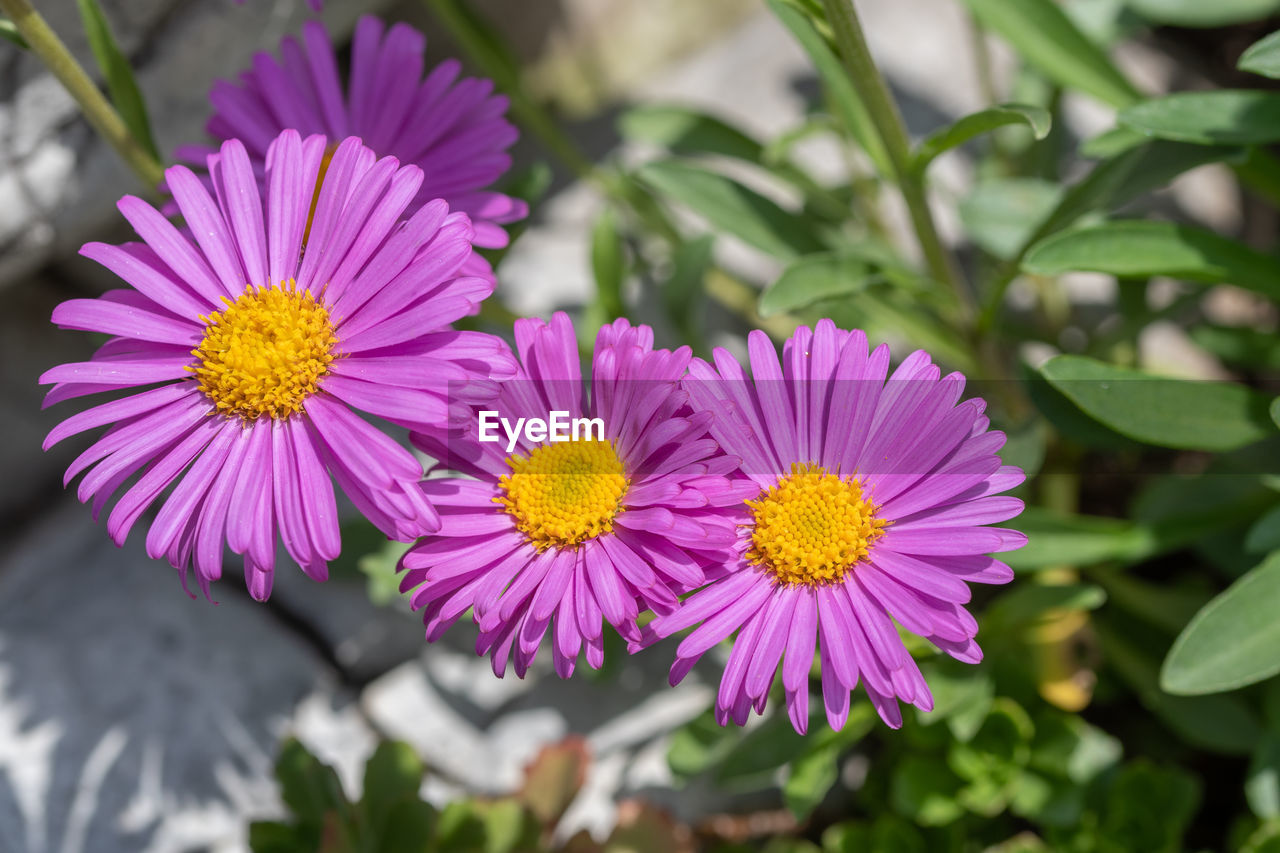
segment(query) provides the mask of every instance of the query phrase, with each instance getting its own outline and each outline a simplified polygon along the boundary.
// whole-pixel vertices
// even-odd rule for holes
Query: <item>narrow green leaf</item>
[[[626,274],[625,246],[615,210],[607,206],[597,219],[592,231],[591,242],[591,264],[596,286],[596,298],[600,308],[602,322],[609,322],[625,314],[622,290]]]
[[[1280,621],[1274,617],[1280,606],[1280,553],[1274,553],[1205,606],[1192,620],[1175,642],[1162,667],[1160,684],[1165,691],[1180,695],[1196,695],[1233,690],[1280,673]]]
[[[979,184],[961,200],[958,210],[961,221],[973,242],[996,257],[1003,259],[1013,258],[1060,203],[1064,191],[1058,184],[1035,178],[1003,178],[989,180]]]
[[[406,743],[395,741],[382,741],[377,747],[365,766],[361,805],[368,827],[379,837],[390,840],[382,830],[394,807],[400,802],[417,800],[424,773],[423,763],[413,748]]]
[[[761,162],[764,149],[761,144],[740,130],[717,118],[687,107],[664,104],[648,104],[632,108],[622,113],[617,122],[618,133],[625,139],[659,145],[676,154],[716,154],[755,163]]]
[[[703,235],[697,238],[683,242],[673,253],[671,273],[660,283],[659,292],[668,317],[680,331],[686,343],[693,345],[700,344],[701,312],[705,295],[705,277],[713,259],[714,236]]]
[[[1042,139],[1049,134],[1051,126],[1051,116],[1046,110],[1033,106],[1013,103],[998,105],[963,117],[947,127],[932,134],[920,143],[913,156],[912,168],[921,172],[938,156],[949,149],[959,146],[978,136],[1003,126],[1018,124],[1030,127],[1036,140]]]
[[[347,802],[339,780],[333,768],[321,762],[296,739],[290,738],[283,744],[276,764],[275,775],[281,787],[281,796],[284,802],[298,819],[318,824],[323,820],[326,813],[334,810],[345,811]]]
[[[88,40],[97,62],[104,75],[111,100],[131,134],[157,161],[161,160],[152,132],[144,100],[128,60],[121,51],[97,0],[76,0]]]
[[[1270,414],[1273,422],[1278,427],[1280,427],[1280,397],[1276,397],[1272,402],[1270,406]]]
[[[1280,79],[1280,31],[1276,31],[1251,45],[1241,56],[1237,64],[1238,69],[1274,79]]]
[[[1197,0],[1127,0],[1128,6],[1151,23],[1190,28],[1216,28],[1263,19],[1280,10],[1280,0]]]
[[[1254,754],[1246,777],[1245,788],[1246,798],[1254,814],[1265,820],[1280,818],[1280,734],[1267,733],[1263,737]]]
[[[1177,93],[1140,102],[1120,112],[1118,119],[1121,124],[1155,138],[1198,144],[1259,145],[1280,141],[1280,93],[1260,90],[1214,90]]]
[[[1048,238],[1032,247],[1022,264],[1027,272],[1044,275],[1057,275],[1070,271],[1086,271],[1106,273],[1122,277],[1168,276],[1206,284],[1231,283],[1280,301],[1280,261],[1235,241],[1203,229],[1161,221],[1137,220],[1119,220],[1078,229]]]
[[[811,226],[801,216],[787,212],[772,201],[729,178],[696,165],[672,160],[649,163],[639,170],[638,176],[659,193],[688,207],[715,227],[729,233],[770,254],[786,259],[819,251],[823,248],[814,235]]]
[[[1245,550],[1251,553],[1266,553],[1280,548],[1280,505],[1273,508],[1256,521],[1250,528],[1246,535],[1244,544]]]
[[[1035,67],[1059,85],[1079,90],[1113,106],[1122,107],[1138,99],[1140,94],[1097,45],[1082,33],[1054,0],[963,0],[983,26],[997,33],[1012,45],[1027,63]]]
[[[1106,593],[1102,588],[1091,584],[1057,584],[1023,583],[1001,596],[989,606],[984,615],[984,625],[990,630],[1007,630],[1027,625],[1041,619],[1051,611],[1074,610],[1095,610],[1106,602]]]
[[[26,41],[16,28],[12,21],[6,18],[0,17],[0,38],[4,38],[22,49],[30,49]]]
[[[786,268],[778,279],[763,292],[759,302],[760,316],[768,317],[806,307],[820,300],[847,296],[865,289],[871,271],[860,258],[840,253],[824,253],[802,257]]]
[[[849,135],[868,155],[880,175],[886,176],[894,174],[892,162],[864,104],[858,96],[838,57],[805,14],[783,0],[766,0],[766,4],[799,43],[809,56],[821,78],[831,106]]]
[[[1173,448],[1224,451],[1242,447],[1275,433],[1266,422],[1266,399],[1245,386],[1221,382],[1168,379],[1114,366],[1082,356],[1062,355],[1049,360],[1041,368],[1041,374],[1084,412],[1119,433],[1144,443]]]
[[[1082,157],[1093,159],[1105,159],[1117,156],[1138,146],[1148,141],[1148,137],[1136,131],[1126,127],[1115,127],[1083,142],[1077,150]]]
[[[1153,190],[1163,187],[1178,175],[1207,163],[1226,161],[1234,164],[1245,159],[1244,149],[1227,146],[1204,146],[1158,140],[1129,150],[1100,164],[1084,178],[1069,188],[1058,207],[1038,230],[1036,238],[1042,238],[1071,224],[1087,213],[1097,210],[1112,210]]]

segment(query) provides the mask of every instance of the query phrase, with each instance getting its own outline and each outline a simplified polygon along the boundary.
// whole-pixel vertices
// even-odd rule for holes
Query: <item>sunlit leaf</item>
[[[763,292],[759,302],[759,311],[762,316],[767,317],[806,307],[821,300],[846,296],[862,291],[867,285],[872,272],[857,254],[823,253],[803,257],[786,268],[778,279]]]
[[[1081,91],[1113,106],[1124,106],[1139,98],[1139,93],[1099,47],[1082,33],[1054,0],[963,0],[983,26],[997,33],[1012,45],[1027,63],[1035,67],[1059,85]]]
[[[696,165],[672,160],[649,163],[638,171],[639,177],[661,194],[686,206],[715,226],[772,255],[787,258],[819,251],[823,248],[814,236],[811,227],[800,216],[785,211],[775,203],[732,179]]]
[[[97,62],[105,77],[110,98],[131,134],[154,159],[161,160],[152,132],[144,100],[136,82],[129,60],[121,51],[97,0],[76,0],[88,40]]]
[[[1178,0],[1127,0],[1129,7],[1152,23],[1186,28],[1215,28],[1263,19],[1280,11],[1280,0]]]
[[[1023,125],[1031,129],[1035,139],[1039,140],[1048,135],[1051,127],[1051,116],[1046,110],[1034,106],[1010,103],[998,105],[963,117],[950,125],[932,134],[920,143],[913,155],[911,168],[922,172],[933,159],[946,151],[961,145],[978,136],[1007,125]]]
[[[1267,399],[1251,389],[1233,383],[1162,378],[1080,356],[1062,355],[1049,360],[1041,368],[1041,374],[1085,413],[1119,433],[1140,442],[1165,447],[1219,451],[1236,449],[1274,434],[1274,428],[1267,421]]]
[[[1156,138],[1199,144],[1248,145],[1268,144],[1280,140],[1280,93],[1260,90],[1215,90],[1178,93],[1137,103],[1121,112],[1118,119],[1123,125]]]
[[[1274,617],[1280,609],[1280,553],[1276,553],[1234,583],[1202,609],[1181,634],[1170,651],[1161,672],[1161,685],[1167,692],[1183,695],[1195,695],[1233,690],[1280,673],[1280,621]]]

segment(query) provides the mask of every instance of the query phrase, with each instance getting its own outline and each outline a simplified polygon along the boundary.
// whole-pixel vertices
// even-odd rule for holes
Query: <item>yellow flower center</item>
[[[540,552],[551,546],[575,547],[583,541],[612,531],[614,519],[621,510],[621,503],[629,485],[622,463],[610,441],[574,440],[546,444],[536,448],[526,457],[515,454],[507,459],[512,473],[502,477],[499,482],[506,495],[493,498],[516,520],[517,527]]]
[[[756,500],[747,502],[755,518],[747,560],[768,569],[780,583],[794,585],[817,585],[839,582],[856,563],[867,557],[872,543],[881,535],[886,522],[876,517],[877,507],[865,497],[856,477],[840,478],[817,464],[792,464],[791,472]]]
[[[265,288],[250,284],[234,302],[223,296],[226,309],[200,318],[207,324],[199,347],[191,352],[199,361],[188,368],[195,374],[201,390],[208,395],[221,413],[252,421],[265,414],[280,420],[301,411],[304,401],[317,390],[317,382],[327,373],[337,339],[327,309],[306,290],[298,292],[292,280],[279,288]]]

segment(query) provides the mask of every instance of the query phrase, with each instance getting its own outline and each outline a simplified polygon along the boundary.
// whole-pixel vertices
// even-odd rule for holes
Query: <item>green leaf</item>
[[[1065,611],[1094,610],[1106,603],[1106,593],[1101,587],[1091,584],[1069,584],[1023,583],[1002,595],[991,604],[984,614],[984,627],[988,630],[1007,631],[1021,629],[1056,612]]]
[[[760,298],[758,309],[761,316],[768,317],[806,307],[820,300],[848,296],[864,290],[870,278],[871,271],[858,255],[836,252],[805,256],[789,265],[775,282],[765,289]]]
[[[110,98],[133,137],[157,161],[161,160],[152,132],[144,100],[128,60],[122,53],[97,0],[76,0],[88,40],[97,62],[105,77]]]
[[[963,786],[962,782],[941,759],[908,754],[893,768],[890,789],[890,800],[896,811],[923,826],[942,826],[953,822],[964,813],[964,809],[956,799]]]
[[[1178,93],[1141,102],[1122,111],[1118,118],[1121,124],[1156,138],[1197,144],[1254,145],[1268,144],[1280,140],[1280,93],[1260,90],[1215,90]]]
[[[1124,520],[1082,515],[1063,515],[1030,505],[1012,525],[1028,535],[1028,544],[1020,549],[1001,555],[1001,559],[1018,571],[1034,570],[1059,566],[1085,566],[1112,560],[1131,562],[1150,556],[1158,550],[1158,540],[1150,529]]]
[[[932,134],[920,143],[913,155],[910,168],[922,173],[937,156],[978,136],[1007,125],[1021,124],[1030,127],[1035,139],[1040,140],[1047,136],[1051,127],[1051,116],[1046,110],[1034,106],[1010,103],[998,105],[963,117],[947,127]]]
[[[1280,506],[1276,506],[1266,513],[1252,525],[1246,535],[1244,544],[1245,550],[1251,553],[1266,553],[1280,548]]]
[[[1268,733],[1263,736],[1252,758],[1245,782],[1246,799],[1255,815],[1264,820],[1272,820],[1280,817],[1280,734]]]
[[[13,22],[6,18],[0,17],[0,37],[5,39],[17,46],[23,49],[30,49],[24,37],[17,30]]]
[[[996,257],[1003,259],[1013,258],[1058,205],[1064,192],[1058,184],[1035,178],[1002,178],[985,181],[979,184],[961,200],[958,210],[961,221],[973,242]]]
[[[591,234],[591,265],[596,286],[596,299],[599,306],[602,323],[610,322],[625,314],[622,292],[626,274],[626,260],[625,245],[620,231],[616,213],[612,207],[606,207],[596,221]]]
[[[917,718],[922,725],[928,726],[944,719],[954,737],[961,742],[969,741],[982,726],[993,703],[995,686],[990,674],[984,669],[962,664],[947,657],[941,657],[937,660],[920,663],[920,668],[933,694],[934,707],[931,712],[917,711]]]
[[[308,838],[307,834],[294,826],[284,823],[265,821],[253,821],[248,826],[248,842],[250,850],[254,853],[307,853],[309,847],[314,848],[315,840]]]
[[[1037,718],[1036,733],[1031,747],[1030,766],[1046,773],[1065,777],[1078,785],[1086,785],[1120,760],[1123,749],[1120,741],[1086,722],[1078,716],[1049,712]]]
[[[708,770],[720,763],[733,751],[742,735],[737,729],[721,726],[716,722],[713,710],[707,710],[673,732],[667,754],[668,765],[676,776],[692,777]]]
[[[1235,241],[1202,229],[1163,221],[1119,220],[1065,232],[1037,243],[1028,253],[1023,265],[1025,271],[1042,275],[1057,275],[1070,271],[1089,271],[1136,278],[1167,276],[1207,284],[1231,283],[1280,301],[1280,262]]]
[[[1270,415],[1274,424],[1278,427],[1280,427],[1280,397],[1276,397],[1272,402],[1270,406]]]
[[[302,821],[320,823],[328,811],[346,812],[347,801],[336,773],[333,768],[322,763],[314,756],[296,739],[290,738],[283,744],[276,765],[276,777],[280,784],[282,800],[294,815]]]
[[[823,247],[813,235],[812,227],[801,216],[785,211],[775,203],[729,178],[696,165],[672,160],[649,163],[638,171],[639,177],[659,193],[688,207],[714,226],[768,253],[784,259],[820,251]]]
[[[1199,324],[1190,329],[1190,334],[1194,342],[1227,364],[1247,369],[1263,369],[1280,370],[1280,338],[1273,332],[1265,332],[1252,328]]]
[[[1041,239],[1071,224],[1087,213],[1097,210],[1113,210],[1153,190],[1162,188],[1178,175],[1205,164],[1219,161],[1242,162],[1245,156],[1243,148],[1227,146],[1205,146],[1159,140],[1125,151],[1117,156],[1101,163],[1063,195],[1061,203],[1037,231],[1036,239]]]
[[[785,805],[799,821],[805,820],[822,801],[838,778],[838,760],[843,745],[832,743],[801,756],[791,763],[790,770],[782,790]]]
[[[648,104],[629,109],[622,113],[617,122],[618,133],[627,140],[659,145],[674,153],[683,155],[716,154],[755,163],[762,162],[764,147],[745,133],[721,120],[687,107],[663,104]]]
[[[1129,7],[1152,23],[1164,25],[1191,28],[1216,28],[1263,19],[1280,10],[1280,0],[1204,0],[1127,0]]]
[[[1084,412],[1119,433],[1142,443],[1171,448],[1223,451],[1239,448],[1274,434],[1274,429],[1267,421],[1265,397],[1243,386],[1227,383],[1161,378],[1080,356],[1064,355],[1053,358],[1040,367],[1042,375]]]
[[[866,152],[880,176],[894,175],[892,161],[865,106],[859,97],[840,60],[806,15],[783,0],[766,0],[766,4],[799,43],[809,56],[821,79],[831,107],[851,138]]]
[[[1035,67],[1059,85],[1084,92],[1112,106],[1122,107],[1138,99],[1140,94],[1097,45],[1082,33],[1054,0],[963,0],[983,26],[997,33],[1012,45],[1027,63]]]
[[[1176,695],[1199,695],[1233,690],[1280,673],[1280,621],[1274,617],[1280,606],[1280,551],[1273,554],[1211,601],[1195,616],[1175,642],[1163,665],[1160,684],[1163,689]]]
[[[378,853],[433,853],[437,850],[466,850],[466,847],[456,847],[434,846],[433,835],[436,824],[436,812],[429,804],[419,801],[402,801],[392,806],[386,818],[384,833],[376,849]]]
[[[673,253],[671,273],[659,284],[659,293],[668,318],[680,331],[686,343],[692,345],[701,343],[701,314],[705,296],[705,278],[713,260],[714,236],[703,235],[694,239],[682,242]]]
[[[1143,851],[1147,853],[1177,853],[1182,850],[1181,839],[1199,804],[1200,794],[1198,779],[1176,766],[1160,767],[1144,759],[1131,762],[1123,767],[1107,793],[1105,814],[1100,829],[1101,842],[1097,849]]]
[[[1276,31],[1251,45],[1241,56],[1237,64],[1238,69],[1274,79],[1280,79],[1280,31]],[[1280,0],[1266,0],[1276,5],[1280,7]]]
[[[382,741],[377,747],[365,767],[361,805],[367,824],[379,838],[389,838],[382,828],[394,808],[399,802],[417,800],[424,772],[423,763],[413,748],[406,743],[395,741]]]

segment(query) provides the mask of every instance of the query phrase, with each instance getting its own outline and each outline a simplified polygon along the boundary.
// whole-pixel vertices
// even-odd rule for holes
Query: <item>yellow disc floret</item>
[[[586,540],[613,531],[613,520],[621,510],[621,503],[629,485],[623,464],[610,441],[575,440],[549,443],[536,448],[527,456],[513,455],[507,459],[512,473],[499,479],[504,495],[495,498],[515,519],[517,527],[540,552],[551,546],[574,547]]]
[[[817,464],[792,464],[791,471],[756,500],[747,502],[755,518],[747,560],[771,572],[781,584],[821,585],[840,581],[853,566],[867,557],[872,544],[881,534],[886,522],[876,517],[877,507],[865,497],[857,477],[844,478],[830,473]]]
[[[219,412],[252,421],[264,415],[280,420],[301,411],[304,401],[317,390],[317,382],[327,373],[337,339],[327,310],[308,290],[298,291],[291,280],[278,289],[251,285],[233,302],[224,296],[225,309],[201,318],[206,324],[202,342],[192,353],[198,361],[189,368],[194,373],[202,391],[212,400]]]

